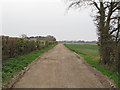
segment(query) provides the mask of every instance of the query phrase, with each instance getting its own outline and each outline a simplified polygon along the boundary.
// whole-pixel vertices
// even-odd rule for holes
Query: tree
[[[56,38],[54,36],[48,35],[45,39],[45,40],[52,41],[56,41]]]
[[[100,52],[100,58],[101,56],[100,63],[108,66],[109,66],[110,69],[112,66],[112,69],[117,70],[118,66],[118,62],[120,62],[120,50],[119,52],[120,46],[120,25],[119,20],[120,22],[120,17],[118,17],[118,12],[120,9],[120,1],[118,2],[113,2],[113,0],[109,1],[109,2],[105,0],[98,0],[98,2],[90,0],[68,0],[69,2],[69,6],[68,8],[74,7],[81,8],[83,6],[91,6],[96,8],[93,8],[96,13],[94,16],[94,20],[98,30],[98,42],[99,40],[98,44],[100,48],[99,50]],[[113,69],[113,65],[115,66]]]
[[[27,35],[25,34],[23,34],[19,37],[23,38],[27,38]]]

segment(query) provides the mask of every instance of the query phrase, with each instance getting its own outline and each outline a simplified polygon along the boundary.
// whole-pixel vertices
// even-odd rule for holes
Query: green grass
[[[116,85],[116,86],[120,88],[120,82],[118,82],[120,78],[118,78],[118,74],[109,70],[107,67],[99,64],[99,59],[100,57],[98,52],[100,51],[98,51],[99,49],[97,45],[82,44],[77,45],[75,44],[64,44],[67,48],[75,52],[84,58],[91,66],[96,68],[96,69],[100,71],[105,75],[109,77],[111,79],[113,79]]]
[[[52,45],[47,48],[41,49],[43,50],[34,51],[28,54],[21,56],[16,57],[18,58],[10,58],[7,60],[6,61],[2,66],[2,80],[3,84],[10,81],[16,74],[17,76],[17,73],[24,69],[24,67],[28,66],[28,64],[29,64],[39,56],[43,54],[45,52],[51,49],[55,46],[57,45],[55,44],[53,45]]]

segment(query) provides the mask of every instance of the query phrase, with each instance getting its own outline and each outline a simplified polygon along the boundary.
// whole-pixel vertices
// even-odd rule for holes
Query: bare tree
[[[120,24],[119,22],[120,18],[118,12],[120,9],[120,1],[118,2],[113,2],[113,0],[109,1],[109,2],[104,0],[100,0],[96,1],[92,0],[68,0],[69,5],[68,8],[68,9],[71,8],[81,8],[83,6],[91,6],[95,8],[93,8],[96,13],[94,16],[94,20],[98,30],[98,38],[99,44],[98,42],[100,49],[100,57],[101,55],[100,63],[103,64],[110,66],[110,67],[115,64],[116,66],[119,66],[117,65],[116,65],[118,62],[116,61],[119,61],[120,63],[120,51],[117,50],[120,49]]]
[[[27,38],[27,35],[25,34],[23,34],[19,37],[23,38]]]

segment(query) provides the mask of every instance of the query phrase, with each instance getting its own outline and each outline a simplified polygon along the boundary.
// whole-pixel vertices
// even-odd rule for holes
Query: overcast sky
[[[2,35],[15,36],[19,37],[22,34],[26,34],[29,36],[38,36],[38,35],[42,36],[51,35],[55,36],[57,40],[97,40],[96,28],[93,21],[91,20],[94,19],[90,17],[90,10],[89,8],[80,10],[81,11],[71,9],[66,13],[67,9],[66,11],[67,6],[64,2],[64,0],[3,0],[2,15]]]

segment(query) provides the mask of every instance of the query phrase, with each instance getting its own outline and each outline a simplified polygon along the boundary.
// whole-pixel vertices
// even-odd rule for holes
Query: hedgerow
[[[3,62],[9,58],[12,58],[17,57],[17,56],[26,54],[36,50],[40,50],[46,47],[47,47],[52,44],[57,43],[55,41],[51,41],[41,40],[30,40],[21,38],[17,38],[5,36],[2,36],[2,60]]]

